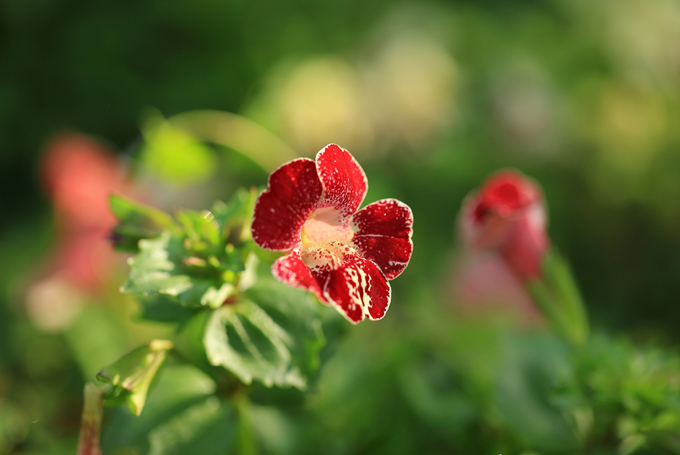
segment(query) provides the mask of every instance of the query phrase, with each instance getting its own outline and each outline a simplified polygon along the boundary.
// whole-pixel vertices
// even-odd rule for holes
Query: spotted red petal
[[[359,250],[365,258],[373,261],[377,264],[388,279],[394,279],[407,267],[413,248],[411,237],[412,231],[413,216],[410,207],[394,199],[386,199],[370,204],[362,209],[353,216],[351,225],[355,232],[352,242],[352,246]]]
[[[376,264],[353,254],[350,258],[346,257],[342,265],[336,269],[329,272],[323,289],[323,294],[330,303],[351,322],[355,324],[366,318],[377,320],[383,318],[389,308],[391,293],[391,288],[384,275]]]
[[[286,256],[277,259],[272,266],[272,273],[275,278],[281,282],[288,285],[304,289],[314,293],[321,301],[327,303],[322,291],[321,287],[313,276],[309,268],[305,265],[300,256],[300,250],[298,248]]]
[[[271,250],[288,250],[300,244],[300,233],[304,223],[317,207],[323,192],[323,188],[319,179],[314,161],[306,158],[294,160],[283,165],[270,175],[267,189],[260,195],[255,206],[252,227],[253,240],[263,248]]]
[[[324,214],[329,218],[325,221],[342,224],[353,214],[358,210],[365,196],[368,187],[366,177],[362,168],[349,152],[334,144],[330,144],[320,151],[316,157],[318,175],[323,185],[324,195],[319,207],[333,207],[334,213]]]

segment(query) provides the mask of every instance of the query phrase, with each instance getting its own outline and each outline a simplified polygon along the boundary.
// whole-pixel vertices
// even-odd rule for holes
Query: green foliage
[[[196,314],[196,308],[189,308],[178,305],[176,300],[171,296],[160,294],[154,294],[147,296],[137,296],[137,299],[140,304],[140,311],[137,315],[137,319],[165,323],[177,323],[181,324],[187,321]]]
[[[573,377],[555,390],[553,403],[568,417],[584,447],[606,446],[610,440],[617,440],[618,452],[622,454],[633,453],[642,448],[655,453],[680,453],[680,355],[665,349],[650,347],[641,348],[633,346],[628,342],[597,334],[585,349],[575,355],[573,362]]]
[[[544,257],[542,267],[542,274],[540,278],[527,283],[526,287],[532,296],[534,301],[539,307],[544,317],[551,323],[553,328],[570,343],[574,346],[582,346],[587,341],[588,333],[588,320],[584,305],[577,285],[567,262],[555,249],[551,249]]]
[[[217,308],[237,292],[237,273],[245,272],[245,261],[234,260],[233,254],[225,250],[221,261],[214,255],[201,254],[195,249],[188,251],[186,237],[182,236],[174,236],[167,230],[159,238],[139,241],[140,254],[130,260],[130,276],[120,290],[124,293],[146,296],[158,294],[175,298],[178,304],[189,308],[194,307],[207,306]],[[200,249],[206,250],[203,244]]]
[[[321,329],[325,310],[310,294],[257,275],[258,257],[271,258],[256,247],[250,237],[250,226],[256,191],[238,191],[229,203],[216,202],[211,211],[178,210],[174,218],[117,197],[111,201],[124,232],[139,233],[138,253],[129,260],[130,274],[121,291],[138,297],[142,310],[139,318],[179,324],[174,343],[157,341],[133,351],[100,372],[97,379],[106,383],[106,405],[113,406],[127,402],[134,415],[141,415],[151,385],[158,380],[164,382],[158,373],[170,348],[176,354],[175,358],[207,374],[203,381],[207,386],[202,392],[186,397],[166,387],[159,387],[163,402],[150,400],[150,409],[138,423],[117,412],[110,431],[112,440],[140,454],[227,453],[255,453],[258,449],[257,437],[250,411],[247,386],[255,382],[267,387],[306,389],[316,381],[321,362],[320,355],[326,340]],[[143,230],[151,220],[164,227],[163,231]],[[126,239],[131,243],[136,237],[129,235]]]
[[[227,305],[213,312],[207,322],[203,340],[208,358],[211,364],[225,367],[237,376],[242,382],[249,384],[255,379],[269,386],[276,385],[282,387],[293,386],[303,390],[314,377],[319,366],[319,352],[325,341],[321,330],[320,307],[314,298],[302,291],[272,283],[254,287],[247,292],[244,300],[232,305]]]
[[[152,207],[132,201],[119,195],[112,194],[109,199],[109,205],[114,215],[117,219],[119,223],[114,227],[112,235],[115,247],[120,251],[137,252],[139,240],[156,237],[165,229],[175,229],[175,224],[172,218],[166,213]]]
[[[355,453],[390,454],[431,453],[484,453],[560,455],[678,454],[680,380],[680,356],[666,349],[650,347],[635,347],[626,341],[596,332],[580,350],[575,350],[562,338],[544,330],[514,328],[485,321],[440,316],[436,325],[421,324],[430,330],[409,331],[407,323],[386,321],[387,328],[354,332],[325,367],[319,386],[320,393],[311,404],[312,415],[298,423],[303,438],[291,453],[312,454],[322,452],[330,454]],[[444,336],[441,327],[450,329]]]
[[[147,295],[154,293],[166,294],[172,296],[177,296],[193,287],[190,276],[182,273],[180,261],[183,255],[183,243],[181,238],[173,237],[170,232],[166,231],[158,239],[143,240],[139,242],[140,254],[130,260],[130,276],[120,290],[124,293]]]
[[[105,396],[105,405],[114,406],[127,402],[133,414],[140,415],[144,406],[149,390],[166,358],[166,354],[173,346],[171,342],[164,340],[154,340],[147,346],[140,347],[127,354],[112,364],[102,369],[97,376],[98,380],[108,385]]]
[[[249,226],[250,219],[252,215],[257,198],[257,191],[254,189],[249,190],[251,191],[240,189],[232,198],[228,204],[218,201],[213,205],[213,214],[218,224],[234,233],[239,233],[233,240],[245,241],[251,238]],[[245,225],[246,221],[249,224]]]
[[[216,308],[252,284],[256,258],[250,250],[244,247],[248,240],[251,211],[255,198],[254,191],[239,191],[229,204],[216,203],[213,211],[196,212],[189,210],[178,211],[176,215],[177,221],[170,224],[168,214],[164,217],[166,229],[156,238],[145,238],[139,241],[139,254],[130,260],[130,274],[127,281],[121,288],[121,292],[142,296],[151,305],[160,303],[153,295],[163,295],[188,308],[206,306]],[[150,216],[133,218],[119,208],[115,212],[122,222],[134,228],[144,225]],[[113,201],[120,207],[120,197]]]
[[[143,415],[136,417],[119,409],[111,409],[108,415],[109,419],[103,430],[102,441],[104,453],[113,453],[124,448],[139,454],[184,454],[188,453],[217,454],[231,453],[238,424],[237,416],[233,405],[215,396],[215,383],[207,376],[194,367],[188,365],[170,364],[159,379],[155,392],[148,400]]]
[[[138,240],[139,253],[129,260],[130,274],[120,291],[139,297],[142,307],[140,317],[163,322],[181,323],[177,338],[177,349],[185,359],[207,372],[224,388],[234,391],[234,381],[225,376],[225,370],[244,385],[257,381],[268,387],[293,387],[304,390],[315,381],[320,362],[320,352],[325,344],[322,328],[322,308],[311,294],[278,283],[270,278],[258,283],[257,272],[258,257],[272,258],[254,245],[250,237],[250,224],[256,196],[255,190],[236,192],[230,203],[216,202],[211,211],[198,212],[189,210],[178,211],[173,220],[119,198],[113,199],[120,222],[135,228],[146,225],[151,218],[162,220],[166,228],[156,236]]]

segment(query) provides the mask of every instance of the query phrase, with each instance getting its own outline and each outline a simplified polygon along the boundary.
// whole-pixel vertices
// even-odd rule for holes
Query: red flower
[[[490,177],[478,193],[474,193],[467,197],[463,204],[461,223],[462,236],[467,245],[475,249],[488,249],[498,251],[505,261],[518,277],[524,281],[540,278],[542,261],[549,247],[549,241],[546,231],[546,211],[540,189],[536,184],[518,172],[509,170],[500,172]]]
[[[371,204],[358,211],[367,191],[367,180],[362,169],[349,152],[332,143],[318,153],[315,161],[305,158],[297,159],[283,165],[270,175],[267,188],[260,196],[255,207],[252,228],[253,239],[261,247],[269,250],[286,251],[287,255],[278,259],[272,266],[272,273],[280,282],[314,292],[321,301],[332,305],[352,323],[358,323],[367,317],[374,320],[382,319],[390,304],[390,287],[387,281],[395,278],[407,267],[412,251],[412,213],[409,207],[395,199],[386,199]]]

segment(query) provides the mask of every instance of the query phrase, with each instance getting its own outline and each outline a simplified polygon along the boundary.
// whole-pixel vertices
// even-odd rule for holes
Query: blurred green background
[[[435,368],[433,376],[464,397],[438,414],[425,391],[402,394],[399,384],[418,380],[436,358],[450,358],[455,370],[466,346],[495,339],[497,330],[475,332],[457,318],[453,273],[456,255],[455,222],[463,197],[498,167],[516,167],[541,182],[550,210],[550,238],[572,264],[594,326],[599,330],[665,346],[677,347],[680,280],[680,3],[676,0],[497,0],[436,2],[340,1],[155,1],[3,0],[0,4],[0,434],[0,453],[74,453],[84,381],[123,352],[170,329],[131,322],[136,304],[116,293],[126,270],[120,259],[96,292],[71,289],[81,302],[61,324],[50,324],[51,313],[27,305],[34,285],[53,276],[64,229],[45,182],[45,157],[58,134],[81,133],[90,137],[90,147],[110,150],[131,168],[141,198],[167,209],[180,205],[204,209],[215,199],[227,199],[237,185],[264,185],[268,171],[289,158],[257,148],[260,133],[293,155],[310,156],[332,141],[352,151],[369,176],[368,202],[391,196],[411,205],[415,215],[414,254],[408,270],[393,283],[394,301],[385,322],[361,324],[348,339],[326,372],[340,382],[343,371],[358,372],[343,384],[328,383],[316,397],[315,412],[328,417],[323,423],[298,423],[311,447],[332,447],[327,453],[408,453],[412,449],[440,453],[464,447],[442,435],[420,444],[433,427],[466,429],[475,418],[474,393],[484,394],[483,379],[470,389]],[[239,114],[224,121],[230,136],[220,145],[193,145],[167,152],[179,139],[163,129],[162,119],[195,109],[212,109]],[[401,429],[391,444],[380,443],[383,433],[365,420],[376,403],[360,397],[385,379],[382,399]],[[490,444],[517,430],[500,422],[495,430],[467,432],[468,450],[507,447]],[[531,436],[519,435],[509,447],[552,449]],[[529,348],[514,347],[535,360],[543,354],[522,338]],[[335,397],[345,388],[354,392],[348,403]],[[449,328],[435,321],[440,313],[456,323]],[[286,445],[273,447],[272,454],[296,450]],[[528,412],[532,422],[541,421],[541,410]],[[545,347],[547,359],[560,357]],[[494,377],[493,369],[478,377]]]

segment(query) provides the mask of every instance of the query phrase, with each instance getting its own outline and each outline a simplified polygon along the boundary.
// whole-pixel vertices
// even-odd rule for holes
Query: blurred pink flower
[[[107,238],[116,221],[107,204],[111,192],[128,193],[129,186],[124,179],[125,170],[113,154],[85,135],[74,133],[64,133],[55,137],[46,145],[41,166],[41,181],[52,202],[57,226],[54,252],[37,273],[40,278],[32,282],[26,290],[25,301],[27,314],[37,327],[46,331],[59,331],[69,326],[89,296],[101,294],[107,284],[118,261]]]
[[[112,248],[106,240],[110,230],[114,225],[115,219],[109,209],[108,199],[111,192],[125,193],[129,186],[124,179],[124,168],[111,153],[96,142],[84,135],[73,133],[64,133],[54,138],[47,144],[43,159],[41,173],[43,183],[53,203],[57,225],[57,244],[55,256],[50,267],[54,273],[68,280],[78,289],[88,292],[95,292],[103,286],[115,261]]]
[[[501,257],[520,280],[529,281],[540,277],[543,258],[548,250],[550,244],[546,231],[547,215],[540,188],[532,181],[517,171],[507,170],[496,173],[489,178],[479,192],[472,193],[465,199],[459,220],[462,239],[468,249],[479,251],[494,251]]]
[[[54,138],[47,144],[42,164],[42,181],[54,205],[56,214],[60,227],[73,230],[95,227],[112,226],[115,221],[108,207],[108,197],[111,192],[121,192],[125,189],[124,169],[110,152],[86,136],[74,133],[65,133]]]

